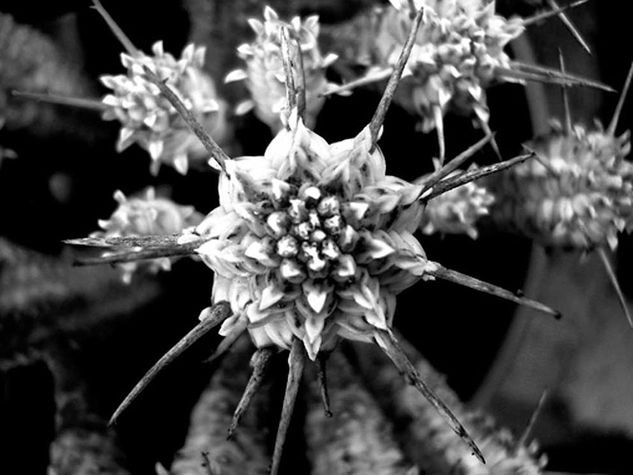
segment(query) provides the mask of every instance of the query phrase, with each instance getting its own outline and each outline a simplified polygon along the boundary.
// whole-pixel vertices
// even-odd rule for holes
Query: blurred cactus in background
[[[633,74],[632,66],[609,125],[585,125],[582,96],[614,91],[611,79],[565,71],[563,58],[595,64],[596,38],[582,30],[598,7],[580,1],[396,0],[251,1],[177,0],[160,5],[92,1],[93,10],[67,2],[33,13],[26,4],[0,7],[0,193],[4,205],[0,244],[0,384],[4,391],[0,444],[9,448],[8,473],[165,473],[466,474],[472,475],[569,473],[583,469],[559,456],[561,444],[589,427],[553,416],[556,408],[586,407],[555,385],[529,418],[547,381],[523,356],[553,354],[529,329],[571,340],[569,325],[588,325],[568,288],[535,285],[558,278],[559,251],[597,252],[616,295],[605,295],[605,310],[617,301],[633,326],[615,263],[633,226],[633,175],[629,131],[616,135]],[[560,65],[543,64],[542,48],[559,47]],[[508,400],[510,380],[525,393]],[[552,24],[546,41],[534,30]],[[22,427],[44,426],[36,438]],[[596,346],[613,333],[595,334]],[[610,325],[602,314],[593,324]],[[617,375],[627,379],[625,363]]]

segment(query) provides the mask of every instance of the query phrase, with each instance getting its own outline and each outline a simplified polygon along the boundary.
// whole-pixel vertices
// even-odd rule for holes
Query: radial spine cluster
[[[216,272],[213,301],[230,300],[234,314],[219,332],[229,334],[234,326],[246,320],[252,337],[258,347],[273,344],[288,349],[295,337],[302,340],[310,358],[314,360],[320,350],[332,347],[338,337],[371,341],[375,330],[389,328],[395,309],[395,295],[418,280],[430,265],[418,241],[412,234],[420,219],[422,207],[417,200],[421,187],[385,174],[384,158],[377,149],[371,152],[371,138],[367,128],[354,139],[328,145],[322,138],[307,129],[300,120],[292,129],[282,131],[273,141],[263,157],[251,157],[231,162],[228,175],[221,183],[221,207],[213,211],[197,228],[198,234],[210,240],[197,249],[204,261]]]

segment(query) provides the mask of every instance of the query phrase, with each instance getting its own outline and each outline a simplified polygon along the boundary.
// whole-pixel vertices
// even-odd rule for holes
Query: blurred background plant
[[[217,344],[218,336],[206,336],[151,385],[118,426],[116,438],[104,422],[144,371],[195,324],[200,309],[208,305],[212,277],[200,264],[182,260],[170,272],[155,276],[135,275],[132,286],[122,285],[118,271],[102,267],[71,267],[74,256],[60,242],[96,231],[97,221],[115,212],[112,193],[119,189],[128,197],[152,185],[175,201],[205,213],[216,207],[216,176],[211,169],[192,167],[185,177],[169,166],[148,173],[149,154],[137,146],[115,153],[120,124],[101,120],[99,111],[10,96],[12,89],[96,101],[109,92],[97,78],[119,72],[121,46],[100,17],[83,2],[70,0],[42,6],[39,2],[8,0],[0,8],[0,144],[0,364],[0,448],[5,473],[92,473],[156,473],[156,462],[168,468],[179,447],[192,448],[192,430],[207,436],[222,427],[217,438],[194,443],[191,455],[196,470],[201,470],[198,448],[214,444],[226,451],[208,458],[209,474],[219,466],[231,473],[259,473],[266,464],[278,410],[256,410],[244,424],[237,446],[258,469],[241,472],[239,450],[222,445],[227,416],[213,413],[240,397],[229,376],[249,367],[228,361],[208,380],[217,363],[199,364]],[[441,233],[420,238],[428,255],[446,265],[510,289],[519,289],[561,311],[566,317],[559,323],[531,315],[530,311],[440,282],[417,287],[401,296],[395,322],[402,334],[442,373],[461,399],[490,412],[520,435],[545,388],[550,392],[532,433],[548,457],[547,471],[588,473],[629,473],[633,415],[632,337],[598,256],[591,255],[581,263],[577,255],[537,245],[492,218],[480,220],[475,241],[471,219],[488,213],[438,203],[436,213],[446,212],[469,235],[455,235],[433,223],[432,213],[422,231]],[[207,47],[203,70],[214,83],[214,93],[234,108],[248,97],[248,87],[223,83],[227,73],[244,65],[235,49],[255,36],[246,19],[263,17],[264,1],[174,0],[157,5],[144,0],[131,3],[103,2],[140,51],[150,51],[157,40],[174,56],[190,43]],[[606,2],[593,2],[566,13],[593,49],[590,57],[558,20],[542,21],[510,46],[514,57],[557,69],[562,48],[570,72],[621,89],[631,58],[624,15]],[[416,440],[405,428],[406,412],[379,401],[380,385],[361,399],[338,402],[349,419],[319,422],[311,396],[299,405],[296,420],[310,420],[305,437],[290,437],[284,468],[289,473],[316,472],[331,457],[330,474],[345,460],[352,465],[367,456],[350,451],[338,459],[320,436],[345,424],[352,435],[377,429],[360,429],[352,415],[380,407],[398,433],[352,446],[378,446],[392,464],[374,473],[407,473],[414,458],[400,447]],[[489,125],[503,157],[519,154],[520,145],[543,133],[548,118],[565,118],[559,89],[503,84],[488,89]],[[365,38],[357,29],[377,3],[369,0],[267,1],[283,19],[319,14],[321,51],[356,58]],[[416,118],[404,108],[391,107],[381,142],[389,173],[410,180],[433,171],[432,157],[440,155],[436,135],[419,133]],[[331,142],[354,136],[369,121],[380,96],[380,89],[362,88],[347,96],[330,95],[316,115],[314,130]],[[230,108],[220,108],[225,116],[226,146],[232,155],[260,155],[273,134],[253,113],[235,116]],[[618,96],[584,88],[568,90],[573,120],[590,126],[594,118],[610,121]],[[443,120],[447,157],[454,157],[483,136],[469,118],[447,113]],[[630,282],[631,239],[622,236],[613,262],[626,296],[633,292]],[[528,17],[551,8],[551,2],[497,2],[498,13]],[[352,78],[344,62],[327,70],[317,82],[342,83]],[[270,382],[271,397],[278,401],[285,373],[279,360],[270,372],[283,376]],[[331,377],[337,390],[354,387],[349,371],[342,369]],[[475,157],[480,166],[497,161],[495,152],[486,149]],[[617,135],[630,127],[630,106],[624,106]],[[468,192],[486,206],[494,205],[481,190]],[[303,427],[295,421],[290,433],[301,434]],[[199,404],[217,399],[205,411]]]

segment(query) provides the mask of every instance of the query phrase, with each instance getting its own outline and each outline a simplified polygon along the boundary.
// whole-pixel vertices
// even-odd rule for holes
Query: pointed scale
[[[525,306],[546,314],[553,316],[558,319],[562,316],[559,312],[539,302],[522,296],[492,284],[444,267],[437,263],[433,262],[433,269],[429,265],[429,269],[424,272],[439,279],[445,280],[485,293]]]
[[[374,335],[377,344],[393,363],[400,373],[404,376],[408,383],[416,388],[442,416],[448,423],[453,431],[471,448],[474,454],[481,462],[485,464],[485,460],[479,448],[466,430],[442,400],[438,398],[422,379],[414,366],[408,358],[396,339],[391,332],[381,330],[377,330]]]
[[[438,104],[433,107],[433,113],[437,136],[438,140],[439,152],[439,160],[440,166],[444,164],[446,150],[445,139],[444,124],[442,110]]]
[[[229,334],[224,337],[219,344],[211,356],[206,359],[203,363],[212,364],[220,359],[228,352],[244,333],[247,327],[247,320],[243,318],[237,322]]]
[[[226,302],[219,302],[212,307],[204,319],[168,351],[158,361],[141,379],[115,411],[110,420],[108,425],[114,425],[120,416],[165,367],[171,363],[176,359],[186,350],[211,330],[220,324],[231,315],[230,305]]]
[[[231,438],[238,426],[242,416],[248,408],[253,397],[259,390],[269,367],[272,358],[276,351],[273,347],[259,348],[253,355],[251,362],[253,370],[250,376],[245,389],[233,415],[231,423],[228,429],[227,438]]]
[[[290,351],[289,360],[289,369],[287,383],[283,403],[280,420],[275,440],[271,470],[269,475],[277,475],[279,471],[283,448],[293,411],[301,380],[301,377],[304,369],[306,357],[301,340],[295,338]]]
[[[386,113],[390,105],[409,57],[416,38],[417,32],[424,16],[424,8],[420,8],[417,12],[413,22],[407,39],[385,89],[380,101],[368,127],[372,138],[372,151],[378,139],[382,125],[384,121]]]

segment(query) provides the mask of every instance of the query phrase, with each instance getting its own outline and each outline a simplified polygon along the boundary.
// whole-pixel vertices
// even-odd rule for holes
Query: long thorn
[[[438,137],[439,155],[439,162],[442,166],[444,163],[446,151],[445,142],[444,124],[443,117],[441,108],[438,104],[433,107],[433,113],[437,136]]]
[[[291,51],[290,50],[288,28],[287,26],[282,26],[280,30],[281,51],[282,55],[282,62],[284,71],[284,75],[286,98],[289,112],[290,111],[294,110],[297,105],[298,96],[295,81],[294,71],[296,67],[292,59]]]
[[[562,95],[564,110],[564,118],[565,130],[568,135],[571,135],[572,131],[572,124],[571,111],[569,97],[568,93],[567,86],[563,85],[561,87]],[[566,74],[566,70],[564,58],[563,54],[561,49],[559,47],[559,57],[560,69],[563,74]]]
[[[605,84],[589,79],[567,73],[564,74],[560,71],[554,69],[532,64],[523,63],[519,61],[512,61],[509,68],[497,68],[496,71],[500,77],[505,77],[517,79],[555,84],[562,84],[573,87],[587,87],[609,92],[617,92],[613,88]]]
[[[454,158],[441,168],[437,170],[430,175],[417,180],[416,183],[424,184],[420,194],[420,196],[437,184],[440,181],[450,174],[472,157],[488,143],[492,139],[493,135],[487,135]]]
[[[326,417],[332,417],[333,414],[330,408],[330,402],[328,389],[327,384],[327,373],[326,369],[327,359],[327,355],[323,353],[318,355],[316,363],[317,367],[318,380],[320,389],[320,394],[323,406],[324,412]]]
[[[590,0],[578,0],[562,7],[553,7],[553,9],[545,12],[539,13],[530,17],[523,19],[522,24],[525,28],[546,19],[550,18],[554,16],[561,16],[565,11],[582,5],[588,2]],[[549,0],[550,5],[554,3],[550,0]]]
[[[431,192],[421,197],[422,200],[427,201],[450,190],[481,178],[490,175],[503,171],[527,160],[533,157],[534,153],[527,153],[502,162],[490,165],[465,172],[455,177],[448,178],[437,183],[433,188]]]
[[[52,104],[73,107],[100,112],[106,111],[108,107],[99,100],[93,99],[77,98],[45,93],[38,93],[18,91],[13,90],[12,93],[13,96]]]
[[[420,8],[417,12],[412,24],[408,37],[388,82],[384,92],[369,125],[369,129],[372,140],[372,150],[377,142],[380,130],[385,118],[386,113],[390,105],[409,57],[416,38],[417,32],[424,16],[424,8]]]
[[[625,298],[620,286],[616,275],[614,270],[612,266],[608,255],[604,248],[599,248],[598,252],[613,287],[615,291],[621,307],[624,313],[630,327],[633,329],[633,319],[630,312],[629,313],[628,305]]]
[[[290,351],[289,360],[289,369],[287,382],[280,419],[275,441],[270,475],[277,475],[280,467],[281,457],[286,437],[293,411],[305,363],[305,354],[301,340],[295,338]]]
[[[110,15],[104,8],[99,0],[93,0],[93,6],[105,21],[115,36],[130,55],[136,57],[143,55],[135,46]]]
[[[527,447],[529,438],[532,433],[536,423],[539,417],[542,412],[546,400],[548,395],[548,391],[546,388],[542,393],[537,404],[537,405],[530,418],[528,424],[516,444],[517,449],[521,447]]]
[[[630,68],[622,91],[619,98],[615,111],[611,121],[607,129],[607,133],[614,137],[617,126],[628,92],[630,88],[633,77],[633,62]]]
[[[591,55],[592,51],[587,43],[584,39],[579,31],[564,11],[560,11],[558,15],[560,19],[580,45],[587,53]],[[561,9],[555,0],[548,0],[548,2],[553,9]]]
[[[433,263],[433,268],[429,268],[426,272],[430,275],[445,280],[485,293],[531,308],[540,312],[553,316],[557,319],[561,318],[561,313],[537,301],[524,297],[500,287],[464,274],[457,271],[446,268],[437,263]]]
[[[166,83],[165,81],[161,79],[150,69],[145,65],[143,65],[144,72],[148,79],[158,87],[163,95],[177,111],[192,131],[196,135],[207,151],[218,164],[223,171],[226,172],[226,167],[225,162],[231,159],[205,130],[192,113],[182,102],[179,98]]]
[[[242,416],[248,408],[253,397],[258,391],[263,381],[275,350],[271,347],[265,347],[257,350],[253,355],[251,362],[253,370],[242,396],[233,415],[231,423],[228,430],[227,439],[231,438],[238,426]]]
[[[376,341],[378,345],[389,358],[410,385],[414,386],[434,407],[438,412],[447,422],[453,431],[469,445],[476,456],[481,462],[485,464],[485,460],[479,448],[463,426],[452,412],[441,399],[439,399],[423,380],[414,366],[410,361],[394,336],[389,332],[382,330],[377,330],[374,335]]]
[[[222,322],[231,315],[230,306],[227,302],[219,302],[212,307],[204,319],[159,359],[141,379],[123,401],[116,410],[109,421],[109,425],[114,425],[120,416],[159,373],[163,369],[172,362],[197,341]]]
[[[323,96],[329,96],[334,94],[338,94],[349,91],[355,88],[381,81],[385,79],[390,76],[393,70],[392,68],[387,68],[387,69],[380,71],[373,75],[369,75],[344,84],[340,86],[331,88],[327,91],[321,94]]]

